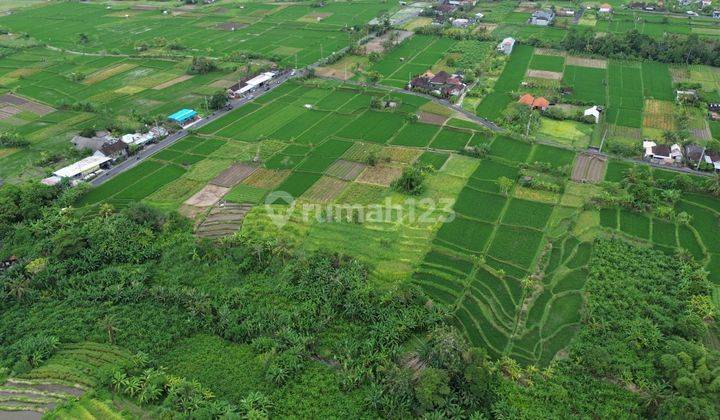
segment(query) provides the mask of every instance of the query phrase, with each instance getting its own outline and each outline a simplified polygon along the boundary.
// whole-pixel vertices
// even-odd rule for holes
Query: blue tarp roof
[[[169,116],[168,119],[179,122],[183,122],[187,120],[196,116],[197,112],[193,110],[189,109],[182,109]]]

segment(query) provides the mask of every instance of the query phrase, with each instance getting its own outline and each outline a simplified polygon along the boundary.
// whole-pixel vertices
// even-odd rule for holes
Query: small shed
[[[598,106],[593,106],[593,107],[586,109],[583,114],[585,117],[590,116],[594,117],[595,121],[595,123],[599,123],[600,120],[601,110]]]

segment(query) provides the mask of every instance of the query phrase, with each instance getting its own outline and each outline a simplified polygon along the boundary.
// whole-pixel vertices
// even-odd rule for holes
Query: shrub
[[[404,167],[402,175],[398,179],[393,182],[393,188],[399,192],[410,195],[418,195],[423,192],[424,188],[425,171],[420,167],[416,165]]]

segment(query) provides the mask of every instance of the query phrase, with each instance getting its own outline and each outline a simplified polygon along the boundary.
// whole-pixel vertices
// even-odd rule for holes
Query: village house
[[[501,52],[506,55],[510,55],[512,52],[513,48],[515,44],[515,39],[511,37],[507,37],[509,38],[505,38],[502,42],[498,44],[497,49],[498,52]]]
[[[720,10],[714,10],[712,13],[712,17],[716,19],[720,19]]]
[[[460,96],[467,86],[462,81],[462,77],[456,73],[452,75],[442,70],[436,74],[428,71],[427,72],[413,79],[408,85],[408,89],[426,91],[440,97]]]
[[[698,164],[703,160],[705,149],[695,144],[689,144],[685,146],[685,156],[687,163],[695,169]]]
[[[532,17],[531,16],[529,23],[533,25],[540,26],[547,26],[551,25],[555,17],[555,13],[551,10],[540,10],[533,12]]]
[[[544,112],[548,108],[550,104],[548,100],[544,97],[540,97],[536,98],[531,95],[526,93],[519,98],[518,103],[529,107],[533,109],[538,109]]]
[[[575,15],[575,10],[567,8],[561,8],[557,13],[558,15],[567,17],[571,17]]]
[[[712,1],[710,0],[701,0],[700,3],[700,8],[703,9],[712,5]]]
[[[683,157],[682,149],[680,145],[674,144],[670,146],[666,145],[659,145],[652,141],[643,141],[644,154],[644,158],[653,162],[663,164],[677,164],[681,162]]]
[[[106,131],[99,131],[92,137],[85,137],[78,135],[74,136],[71,141],[76,150],[81,150],[88,149],[94,152],[98,151],[104,144],[110,141],[116,140],[116,138],[112,137],[110,133]]]
[[[435,11],[438,16],[446,16],[452,13],[456,10],[457,10],[457,6],[450,4],[442,4],[435,7]]]
[[[714,152],[710,151],[706,151],[704,155],[703,159],[706,164],[714,166],[713,167],[715,172],[720,172],[720,155]]]
[[[74,182],[90,179],[98,174],[102,169],[107,167],[112,159],[97,151],[96,153],[72,164],[53,172],[53,175],[59,180],[67,178]]]
[[[114,141],[105,143],[99,150],[100,153],[114,161],[121,158],[127,157],[129,148],[127,144],[120,140],[116,140]]]
[[[613,13],[613,9],[611,5],[607,3],[603,3],[605,4],[601,4],[598,10],[599,13],[604,14],[608,14]]]
[[[688,89],[690,90],[677,90],[676,93],[676,101],[679,102],[690,102],[694,101],[698,98],[697,91],[693,89]]]
[[[451,23],[453,27],[462,28],[467,27],[470,23],[471,22],[467,19],[453,19]]]

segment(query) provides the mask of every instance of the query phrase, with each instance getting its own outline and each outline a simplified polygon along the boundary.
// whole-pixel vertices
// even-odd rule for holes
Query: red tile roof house
[[[535,98],[529,94],[523,94],[518,101],[518,103],[528,106],[534,109],[541,109],[539,110],[544,111],[549,107],[550,103],[546,98],[542,97]]]

